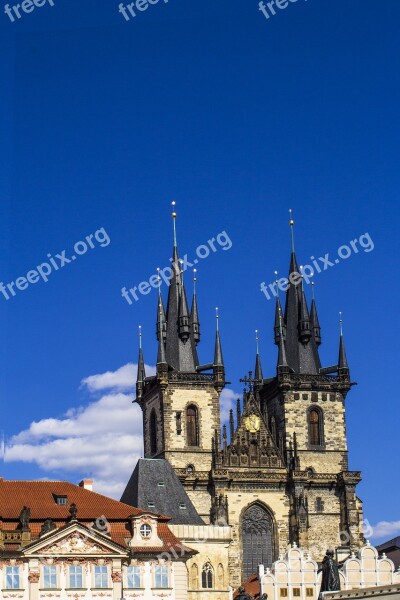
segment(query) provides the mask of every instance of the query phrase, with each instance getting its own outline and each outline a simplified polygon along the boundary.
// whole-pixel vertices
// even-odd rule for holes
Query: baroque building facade
[[[356,487],[362,478],[360,472],[349,471],[345,408],[346,397],[352,385],[342,331],[340,333],[338,359],[334,365],[323,367],[320,360],[321,329],[315,299],[309,305],[294,248],[292,220],[292,247],[285,303],[283,308],[277,294],[273,331],[277,354],[275,374],[265,379],[258,349],[256,353],[255,370],[244,378],[245,388],[242,401],[238,399],[235,411],[231,410],[229,424],[221,424],[220,398],[226,382],[218,316],[213,360],[205,364],[200,363],[197,350],[201,335],[196,291],[189,307],[176,241],[175,217],[173,212],[174,238],[171,275],[166,307],[159,288],[156,329],[158,344],[156,376],[146,377],[142,347],[139,352],[136,400],[143,412],[144,456],[154,464],[165,460],[172,468],[201,522],[216,526],[231,526],[231,538],[228,549],[229,584],[235,588],[258,570],[259,564],[268,569],[293,542],[321,561],[327,547],[341,548],[342,556],[358,550],[364,542],[362,531],[362,504],[356,494]],[[123,498],[128,504],[133,502],[128,486]],[[137,486],[146,484],[138,477]]]
[[[187,561],[198,552],[188,547],[177,538],[168,526],[168,518],[148,511],[143,511],[93,492],[89,481],[78,486],[62,481],[9,481],[0,479],[0,598],[6,600],[96,600],[151,600],[156,599],[187,600],[188,592]]]

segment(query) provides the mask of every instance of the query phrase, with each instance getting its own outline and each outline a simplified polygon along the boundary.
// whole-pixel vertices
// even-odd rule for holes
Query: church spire
[[[300,308],[299,331],[299,337],[302,344],[306,345],[310,341],[312,333],[311,330],[311,326],[307,303],[304,290],[304,281],[302,276],[301,282],[300,297]]]
[[[216,310],[216,336],[215,343],[214,362],[214,366],[219,367],[224,367],[224,363],[222,353],[222,349],[219,330],[219,311],[218,307],[214,310]]]
[[[220,392],[223,388],[225,384],[225,370],[222,352],[222,348],[221,343],[219,329],[219,311],[216,307],[216,335],[215,342],[214,361],[213,365],[214,377],[216,389]]]
[[[282,321],[282,332],[286,334],[284,340],[288,366],[296,373],[305,374],[318,374],[321,366],[316,342],[312,334],[310,315],[305,294],[303,278],[299,269],[295,252],[294,233],[294,222],[291,209],[289,223],[291,235],[291,251],[290,266],[288,280],[288,288],[286,294],[285,312]],[[277,342],[277,313],[275,319],[275,334]],[[279,305],[277,309],[279,315]]]
[[[142,397],[145,380],[146,376],[145,371],[145,366],[143,357],[142,344],[142,330],[140,325],[139,328],[139,352],[137,368],[136,394],[136,400],[140,401]]]
[[[260,356],[259,351],[259,341],[258,330],[255,331],[256,337],[256,353],[255,374],[255,380],[260,381],[260,383],[263,379],[263,374]]]
[[[316,344],[318,347],[321,343],[321,331],[315,300],[314,286],[316,285],[312,281],[312,299],[310,316],[311,330]]]
[[[289,368],[288,367],[287,359],[286,355],[285,342],[283,338],[282,321],[283,321],[281,312],[279,316],[280,327],[279,344],[279,348],[277,366],[278,373],[288,372]]]
[[[198,313],[197,298],[196,290],[197,274],[197,269],[194,269],[193,290],[193,296],[190,317],[190,322],[194,340],[197,346],[200,341],[200,325]]]
[[[276,292],[276,300],[275,313],[274,334],[275,344],[278,345],[280,337],[280,316],[282,313],[282,308],[279,295],[278,278],[278,271],[274,272],[276,279],[275,278]],[[286,328],[284,323],[282,323],[282,327],[283,337],[285,340],[286,332]]]
[[[198,360],[195,341],[191,331],[189,314],[186,293],[184,286],[183,277],[177,246],[177,240],[175,202],[172,203],[173,209],[172,215],[173,223],[173,254],[167,305],[166,314],[166,345],[165,349],[166,357],[166,361],[174,370],[184,372],[195,372],[198,365]]]
[[[342,313],[340,311],[340,333],[339,354],[338,365],[339,373],[344,370],[348,371],[349,369],[347,359],[344,342],[343,331],[343,324]]]
[[[166,323],[164,306],[162,297],[161,292],[161,283],[160,270],[161,269],[157,268],[158,290],[158,296],[157,317],[157,321],[156,330],[157,340],[160,341],[160,336],[162,336],[165,344],[166,330]],[[163,325],[160,327],[161,320]]]

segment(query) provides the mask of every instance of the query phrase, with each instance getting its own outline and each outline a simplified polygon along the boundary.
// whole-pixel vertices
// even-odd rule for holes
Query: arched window
[[[197,407],[193,405],[188,405],[186,412],[186,426],[187,442],[187,446],[195,447],[199,446],[199,439],[198,416],[198,411]]]
[[[157,453],[157,419],[155,410],[154,408],[151,412],[150,419],[150,442],[151,454],[153,455]]]
[[[322,418],[322,412],[316,408],[312,408],[309,412],[308,416],[309,432],[309,442],[311,446],[321,446],[323,443],[323,438],[322,425],[323,427]]]
[[[213,569],[211,564],[210,563],[206,563],[203,567],[202,572],[202,588],[205,589],[213,589]]]
[[[264,565],[264,567],[271,567],[275,557],[274,530],[274,522],[271,513],[263,506],[259,504],[253,504],[245,512],[242,519],[242,537],[243,559],[243,580],[247,580],[252,575],[257,573],[259,565]]]

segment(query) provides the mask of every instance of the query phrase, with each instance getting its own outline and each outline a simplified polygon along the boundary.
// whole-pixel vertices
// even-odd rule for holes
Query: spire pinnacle
[[[177,214],[175,209],[176,203],[174,200],[171,204],[172,206],[172,214],[171,214],[173,221],[173,232],[174,244],[174,248],[178,247],[177,246],[176,224],[176,222]]]
[[[214,363],[214,367],[224,367],[224,365],[222,353],[222,349],[219,330],[219,310],[217,306],[216,308],[216,337],[215,342]]]
[[[296,252],[295,251],[294,236],[294,226],[293,213],[292,209],[289,209],[289,224],[291,232],[291,243],[292,253]]]
[[[192,270],[194,274],[193,281],[193,296],[190,316],[191,330],[193,334],[194,342],[195,340],[196,346],[200,341],[200,326],[198,313],[197,300],[196,290],[197,274],[197,269]]]
[[[343,333],[343,323],[342,314],[341,312],[339,313],[340,335],[339,354],[338,365],[339,373],[341,369],[349,370],[345,348]]]
[[[279,342],[278,365],[277,363],[278,372],[284,372],[288,371],[288,367],[286,355],[285,344],[283,337],[282,320],[282,313],[279,309],[279,325],[280,329]]]
[[[145,367],[142,348],[142,328],[139,324],[138,334],[139,338],[139,351],[137,369],[136,394],[136,400],[140,402],[143,394],[143,390],[146,378]]]
[[[319,322],[315,299],[315,294],[314,290],[315,286],[314,282],[311,282],[312,290],[312,297],[310,317],[310,322],[312,334],[316,343],[317,347],[321,344],[321,330]]]
[[[256,380],[261,382],[263,379],[263,375],[261,361],[259,351],[259,341],[258,330],[255,330],[256,342],[256,353],[255,374],[255,378]]]

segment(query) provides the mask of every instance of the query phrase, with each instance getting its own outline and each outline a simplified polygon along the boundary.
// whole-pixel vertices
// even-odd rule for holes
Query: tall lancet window
[[[242,519],[242,526],[241,530],[242,536],[243,560],[243,580],[258,572],[258,566],[271,567],[275,557],[274,530],[274,520],[267,508],[260,504],[253,504],[245,512]]]
[[[213,589],[213,569],[210,563],[206,563],[203,567],[202,572],[202,588],[205,589]]]
[[[188,405],[186,412],[186,428],[187,446],[195,447],[199,446],[199,430],[198,415],[198,411],[197,407],[193,405]]]
[[[314,408],[309,411],[308,417],[309,431],[309,442],[311,446],[319,446],[323,445],[323,430],[322,413],[318,408]]]
[[[151,454],[153,455],[157,453],[157,419],[155,410],[154,408],[151,412],[150,419],[150,444]]]

